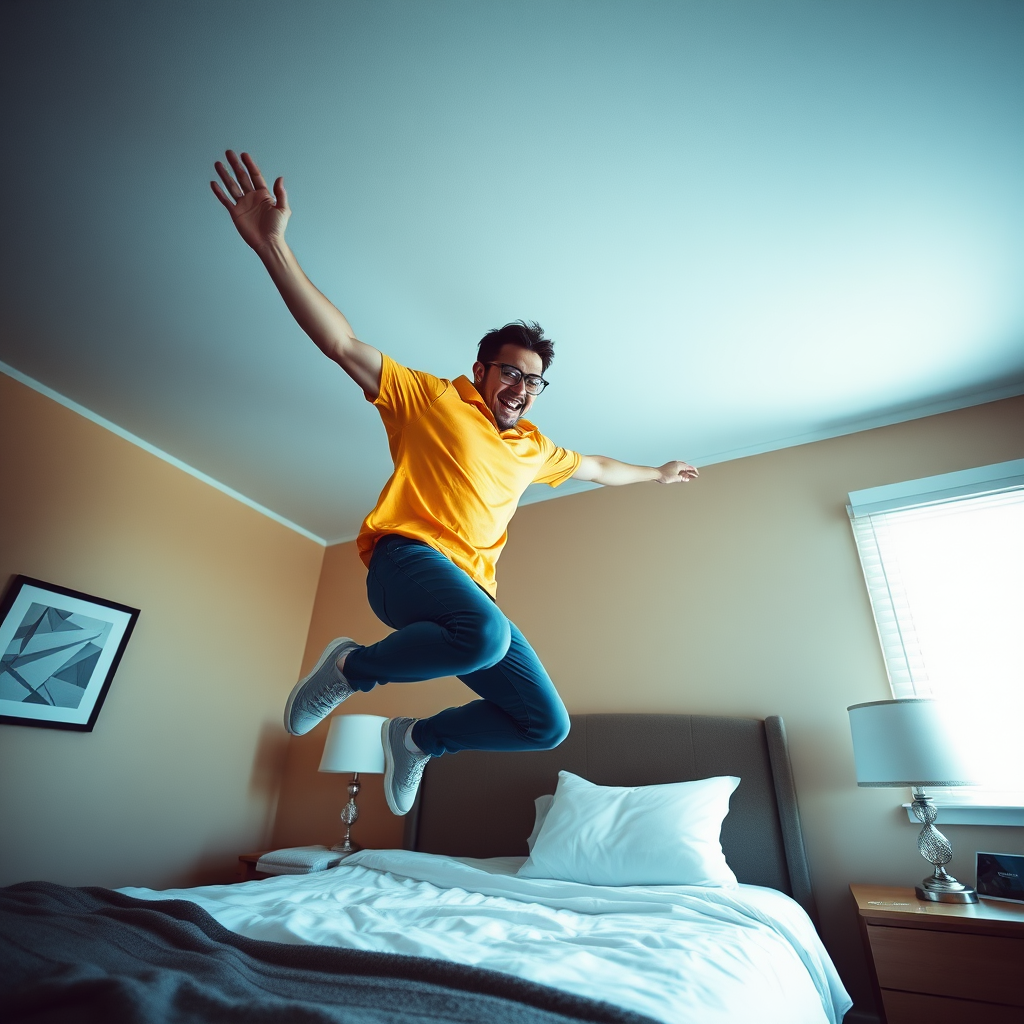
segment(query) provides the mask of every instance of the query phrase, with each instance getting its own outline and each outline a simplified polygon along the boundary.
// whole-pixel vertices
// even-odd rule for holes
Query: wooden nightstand
[[[849,886],[857,904],[861,931],[875,976],[876,994],[887,1024],[1016,1024],[1024,1023],[1024,905],[981,900],[976,904],[927,903],[917,899],[913,889],[866,885]]]
[[[262,854],[267,851],[243,854],[238,857],[239,864],[238,871],[238,881],[245,881],[269,878],[274,876],[256,870],[256,864]]]

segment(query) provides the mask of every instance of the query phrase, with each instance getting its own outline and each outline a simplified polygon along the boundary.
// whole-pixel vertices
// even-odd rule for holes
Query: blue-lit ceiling
[[[4,310],[1,361],[328,541],[352,537],[391,469],[382,425],[354,385],[303,337],[207,186],[226,146],[252,151],[269,177],[284,174],[294,212],[288,237],[309,275],[347,315],[362,338],[404,362],[450,378],[469,371],[477,341],[486,329],[520,317],[539,320],[558,345],[550,386],[530,415],[559,445],[644,463],[684,457],[700,464],[1024,391],[1024,4],[1010,0],[544,2],[43,2],[6,4],[2,57],[5,229],[0,290]]]

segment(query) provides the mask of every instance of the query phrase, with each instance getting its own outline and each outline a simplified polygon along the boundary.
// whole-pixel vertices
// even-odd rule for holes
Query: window
[[[965,730],[976,745],[978,758],[1001,780],[999,789],[937,791],[940,803],[1024,804],[1024,759],[1008,727],[1019,735],[1024,718],[1024,459],[1011,462],[850,493],[849,512],[894,697],[938,697],[963,709]]]

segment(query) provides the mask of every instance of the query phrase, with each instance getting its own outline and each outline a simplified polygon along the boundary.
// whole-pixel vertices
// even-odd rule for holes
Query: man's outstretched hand
[[[678,461],[671,461],[658,468],[659,475],[657,482],[667,484],[690,481],[697,478],[699,474],[696,468],[684,462]]]
[[[595,482],[605,486],[618,486],[644,482],[656,482],[664,484],[688,482],[698,477],[698,470],[691,465],[681,461],[672,461],[660,467],[653,467],[624,463],[606,456],[592,455],[581,455],[579,464],[572,478],[586,481]]]
[[[215,163],[215,168],[227,191],[214,181],[210,182],[213,192],[230,213],[234,224],[242,238],[258,253],[270,245],[283,241],[286,225],[291,214],[282,177],[276,178],[272,195],[255,161],[248,153],[241,153],[241,159],[229,149],[225,154],[231,166],[230,172],[220,160]]]

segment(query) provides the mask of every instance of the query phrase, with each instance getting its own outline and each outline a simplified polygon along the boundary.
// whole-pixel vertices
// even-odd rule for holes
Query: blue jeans
[[[411,737],[423,751],[435,756],[464,749],[513,750],[548,749],[559,745],[569,732],[568,714],[541,662],[518,628],[506,618],[494,602],[463,570],[429,545],[397,535],[386,535],[376,542],[366,582],[369,602],[376,616],[396,631],[380,642],[350,652],[345,664],[345,677],[354,690],[367,691],[382,683],[410,682],[455,675],[483,699],[417,721]]]

